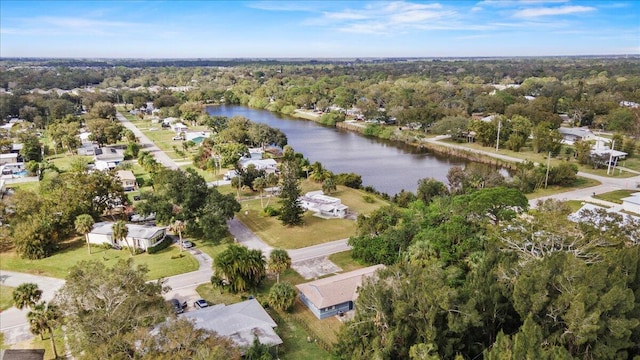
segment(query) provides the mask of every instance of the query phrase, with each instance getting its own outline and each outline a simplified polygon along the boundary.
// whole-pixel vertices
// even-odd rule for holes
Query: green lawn
[[[525,195],[529,199],[534,199],[547,196],[570,191],[582,188],[585,188],[600,185],[599,181],[582,177],[578,177],[572,186],[565,187],[557,186],[550,186],[545,189],[541,188],[532,193]]]
[[[38,193],[39,192],[40,184],[37,180],[33,182],[18,183],[12,184],[7,184],[7,188],[16,189],[21,189]]]
[[[72,164],[80,159],[82,159],[87,163],[93,162],[93,156],[71,155],[68,153],[61,153],[57,155],[50,156],[46,159],[53,164],[62,171],[66,171],[71,169]]]
[[[83,237],[62,244],[60,250],[48,258],[36,260],[21,259],[14,253],[0,253],[0,269],[60,278],[65,278],[69,268],[84,260],[95,260],[103,262],[106,266],[111,267],[120,259],[127,259],[131,257],[130,253],[126,250],[105,249],[98,246],[92,246],[92,254],[89,256]],[[133,256],[134,264],[145,264],[149,267],[148,279],[155,279],[197,270],[199,266],[197,260],[187,252],[183,252],[181,257],[179,250],[175,245],[151,255],[146,253]]]
[[[310,212],[306,212],[303,217],[304,225],[297,227],[284,227],[276,217],[267,217],[263,215],[259,197],[253,194],[252,200],[242,201],[242,210],[236,215],[246,226],[260,238],[271,246],[287,249],[295,249],[318,244],[339,239],[347,238],[355,234],[356,225],[355,221],[343,219],[323,219],[315,216]],[[338,186],[336,191],[330,196],[340,198],[343,204],[348,205],[350,211],[360,214],[367,214],[389,203],[363,191],[349,188],[344,186]],[[303,193],[319,189],[322,185],[308,181],[302,181],[301,188]],[[278,207],[278,198],[272,198],[269,204]],[[374,199],[372,203],[365,201],[365,195]],[[263,202],[266,207],[267,201],[264,197]]]
[[[13,304],[12,293],[14,288],[8,286],[0,285],[0,312],[5,310],[13,306]]]
[[[337,265],[342,268],[343,272],[347,272],[367,267],[367,265],[360,264],[357,260],[353,259],[351,255],[353,250],[346,251],[330,255],[329,255],[328,259]]]
[[[596,194],[595,198],[598,199],[615,203],[620,204],[622,204],[622,198],[628,197],[632,194],[638,192],[638,190],[617,190],[609,192],[606,193]]]

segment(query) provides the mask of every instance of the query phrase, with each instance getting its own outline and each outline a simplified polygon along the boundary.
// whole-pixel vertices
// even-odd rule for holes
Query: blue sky
[[[587,55],[640,54],[640,1],[631,0],[593,1],[553,0],[399,1],[75,1],[58,1],[0,0],[0,57],[165,58],[228,58],[247,57],[258,58],[413,57]]]

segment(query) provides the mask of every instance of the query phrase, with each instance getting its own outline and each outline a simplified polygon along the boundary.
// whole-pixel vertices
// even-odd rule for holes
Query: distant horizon
[[[252,57],[146,57],[80,57],[50,57],[44,56],[0,57],[0,61],[17,60],[134,60],[157,61],[172,60],[195,61],[203,61],[220,60],[224,61],[243,60],[267,61],[272,60],[340,60],[344,61],[357,60],[405,60],[403,59],[416,60],[445,59],[472,59],[477,58],[488,59],[495,58],[499,59],[520,58],[579,58],[600,57],[604,58],[613,57],[619,58],[624,57],[640,58],[640,53],[619,54],[587,54],[565,55],[518,55],[496,56],[487,55],[485,56],[396,56],[370,56],[366,57],[362,56],[330,57],[262,57],[258,56]]]
[[[32,1],[0,0],[0,54],[4,58],[115,59],[253,59],[420,58],[497,58],[530,57],[620,56],[640,54],[640,2],[631,0],[469,0],[433,1],[191,1]]]

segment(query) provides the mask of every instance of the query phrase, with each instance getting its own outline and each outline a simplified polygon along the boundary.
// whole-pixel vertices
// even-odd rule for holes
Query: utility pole
[[[547,167],[546,171],[545,182],[545,190],[547,187],[549,174],[550,168],[550,164],[551,152],[549,152],[548,155]]]
[[[499,143],[501,127],[501,120],[499,120],[498,128],[497,133],[496,148],[496,152],[498,152],[499,148]]]
[[[610,173],[611,166],[613,155],[613,153],[615,145],[615,140],[613,140],[610,150],[610,157],[608,163],[607,175],[611,174]]]

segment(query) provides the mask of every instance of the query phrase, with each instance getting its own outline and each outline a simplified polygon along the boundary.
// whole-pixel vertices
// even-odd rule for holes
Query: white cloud
[[[524,9],[516,11],[512,16],[520,18],[525,18],[545,16],[551,16],[572,14],[579,13],[595,11],[597,9],[593,7],[583,6],[564,6],[560,7],[548,7],[532,8]]]
[[[453,28],[446,23],[453,21],[458,18],[458,13],[454,10],[445,9],[441,3],[421,4],[402,1],[397,1],[389,3],[380,3],[376,2],[370,3],[361,8],[354,8],[335,11],[323,11],[322,16],[305,20],[305,25],[329,26],[342,32],[389,34],[415,29]]]

